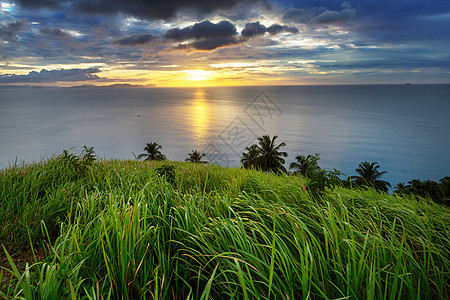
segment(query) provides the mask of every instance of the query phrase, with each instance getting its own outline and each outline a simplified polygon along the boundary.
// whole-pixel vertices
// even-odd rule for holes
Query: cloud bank
[[[40,33],[41,33],[55,39],[65,39],[72,38],[72,35],[58,28],[53,28],[45,27],[40,29]]]
[[[297,28],[295,27],[291,27],[284,25],[274,24],[269,27],[266,27],[258,22],[255,22],[251,23],[247,23],[241,33],[242,37],[246,38],[250,38],[263,35],[268,32],[271,35],[275,35],[282,32],[294,33],[294,34],[299,32]]]
[[[49,70],[43,69],[39,72],[34,71],[30,72],[26,75],[22,75],[8,74],[0,75],[0,84],[21,83],[38,83],[61,82],[67,82],[88,81],[100,79],[95,73],[99,73],[101,71],[97,68],[79,69],[75,68],[73,69],[69,69]]]
[[[192,39],[198,40],[212,38],[225,38],[233,36],[237,34],[236,28],[231,22],[223,20],[216,24],[206,21],[189,26],[182,29],[177,28],[169,30],[163,35],[166,40],[179,42]]]
[[[101,80],[147,80],[152,77],[165,82],[177,84],[174,78],[185,69],[208,68],[210,64],[221,65],[220,72],[233,72],[219,78],[243,78],[249,76],[257,80],[265,73],[303,83],[309,78],[350,78],[356,81],[380,82],[391,77],[411,83],[410,75],[430,81],[440,78],[439,82],[449,82],[450,58],[447,52],[450,47],[448,31],[450,27],[450,1],[434,0],[422,1],[400,0],[351,0],[347,2],[331,0],[224,0],[220,1],[180,0],[155,1],[151,0],[4,0],[1,6],[0,15],[0,82],[50,82],[54,80],[98,80],[96,71],[74,74],[63,78],[63,73],[54,76],[46,73],[55,68],[89,70],[93,66],[100,66],[104,72]],[[243,68],[231,70],[229,65],[244,64]]]
[[[268,4],[266,0],[211,0],[207,1],[197,0],[168,0],[158,1],[136,0],[78,0],[74,1],[62,0],[16,0],[17,3],[26,8],[57,8],[68,7],[82,13],[91,14],[98,14],[109,15],[121,13],[148,20],[157,19],[172,19],[181,10],[192,10],[202,14],[209,14],[216,11],[230,9],[239,4],[260,2]]]
[[[221,47],[239,44],[235,25],[228,21],[223,20],[216,24],[212,23],[209,21],[204,21],[181,29],[177,28],[169,30],[163,35],[164,40],[168,42],[180,42],[177,46],[173,47],[173,49],[182,50],[192,49],[210,51]],[[187,41],[191,41],[187,43],[182,43]]]
[[[296,23],[302,24],[327,25],[338,25],[343,24],[349,21],[354,17],[356,13],[356,9],[351,6],[349,2],[343,2],[341,10],[330,10],[323,7],[313,7],[308,9],[300,8],[291,8],[286,11],[282,18],[285,21],[290,21]]]
[[[247,23],[241,33],[241,35],[239,35],[234,24],[228,21],[224,20],[216,24],[212,23],[209,21],[204,21],[181,29],[177,28],[166,31],[163,37],[166,42],[178,42],[181,43],[172,48],[178,50],[186,50],[191,49],[208,51],[227,46],[233,46],[245,42],[251,38],[263,35],[267,33],[274,35],[284,32],[293,33],[298,33],[298,29],[294,27],[290,27],[285,25],[274,24],[269,27],[266,27],[258,22],[251,23]]]
[[[17,34],[24,26],[26,22],[22,20],[23,21],[13,21],[8,23],[2,24],[0,24],[0,40],[9,42],[13,41],[17,41]]]
[[[132,35],[122,37],[114,40],[112,45],[128,46],[132,46],[143,45],[148,44],[158,39],[159,38],[152,34],[130,34]]]

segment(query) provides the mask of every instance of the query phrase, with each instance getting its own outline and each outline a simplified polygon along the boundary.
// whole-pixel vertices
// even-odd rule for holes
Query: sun
[[[197,70],[185,70],[183,71],[185,74],[186,79],[194,81],[203,81],[210,80],[214,77],[215,73],[216,72],[210,71],[206,71],[199,69]]]

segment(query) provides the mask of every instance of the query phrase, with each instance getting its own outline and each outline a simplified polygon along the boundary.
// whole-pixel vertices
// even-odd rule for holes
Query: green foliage
[[[315,155],[310,155],[304,156],[302,155],[296,156],[296,162],[291,163],[289,168],[290,170],[294,170],[294,174],[301,174],[302,176],[306,176],[311,177],[312,174],[317,171],[320,171],[321,169],[318,165],[317,161],[321,159],[318,153],[313,154]]]
[[[339,171],[333,168],[333,171],[327,171],[319,168],[318,170],[309,170],[308,175],[309,181],[307,185],[308,190],[316,196],[323,196],[327,188],[331,190],[335,188],[341,181],[339,176],[344,175]]]
[[[289,169],[294,170],[293,175],[300,175],[308,179],[306,184],[306,188],[315,196],[323,196],[327,188],[330,189],[334,189],[336,185],[340,184],[341,182],[340,176],[344,174],[334,168],[333,171],[329,171],[321,169],[317,162],[320,160],[320,156],[317,152],[313,155],[308,155],[306,156],[300,155],[296,157],[296,162],[291,163]]]
[[[258,143],[246,148],[247,153],[244,152],[242,155],[241,162],[244,168],[252,168],[268,172],[279,173],[286,173],[286,168],[282,165],[286,162],[283,157],[287,157],[287,152],[280,151],[281,148],[287,145],[283,142],[277,145],[275,144],[275,140],[279,137],[275,135],[271,139],[269,135],[265,135],[258,138]]]
[[[83,176],[87,173],[90,167],[92,167],[96,160],[95,152],[92,147],[83,146],[83,149],[80,155],[78,155],[71,153],[67,150],[63,150],[62,154],[58,157],[62,160],[67,164],[72,167],[72,168],[78,175]]]
[[[358,168],[354,170],[360,175],[358,176],[354,176],[348,178],[349,183],[357,186],[364,187],[368,187],[373,188],[378,191],[388,193],[388,188],[392,186],[386,181],[378,179],[384,174],[388,172],[385,171],[379,172],[380,165],[376,162],[369,162],[365,161],[360,163]]]
[[[440,189],[442,193],[443,197],[443,202],[447,204],[445,205],[450,205],[450,178],[449,176],[443,177],[445,178],[440,179],[439,183]]]
[[[202,158],[207,154],[194,150],[193,149],[191,153],[189,153],[189,157],[185,159],[186,162],[199,163],[207,164],[209,162],[205,161],[202,161]]]
[[[139,155],[137,157],[138,160],[145,157],[144,161],[159,161],[166,160],[166,156],[161,153],[162,146],[156,143],[147,143],[145,148],[143,149],[147,152]]]
[[[256,144],[254,144],[249,147],[246,147],[247,154],[246,152],[242,153],[241,162],[243,167],[247,169],[256,168],[257,166],[257,160],[259,156],[259,151]]]
[[[175,181],[175,166],[173,165],[169,165],[165,164],[167,165],[163,165],[155,169],[156,174],[167,181],[168,183],[173,184]]]
[[[101,161],[84,177],[67,176],[67,171],[73,168],[60,159],[50,159],[45,162],[0,171],[0,235],[3,282],[0,297],[34,299],[312,299],[449,299],[450,252],[450,208],[430,202],[378,193],[373,189],[346,189],[338,186],[333,190],[326,188],[319,199],[304,186],[302,177],[243,169],[228,169],[215,166],[177,162],[171,163],[177,171],[173,185],[163,182],[155,170],[166,164],[156,161]],[[42,255],[35,259],[24,256],[26,243]],[[334,175],[327,173],[328,180],[334,180]]]
[[[443,204],[449,206],[450,206],[450,177],[444,177],[438,183],[434,181],[428,180],[422,181],[418,179],[414,179],[408,182],[408,186],[400,183],[396,186],[395,194],[415,195],[424,198],[428,198],[437,203]]]

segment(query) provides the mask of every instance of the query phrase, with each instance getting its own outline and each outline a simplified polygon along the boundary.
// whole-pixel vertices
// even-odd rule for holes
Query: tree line
[[[247,147],[241,156],[240,162],[243,168],[257,170],[267,172],[290,174],[294,176],[300,175],[309,179],[307,186],[310,191],[320,194],[324,192],[327,187],[332,188],[338,184],[345,187],[370,187],[382,193],[387,193],[392,184],[381,179],[382,175],[386,174],[386,171],[380,171],[380,165],[376,162],[362,161],[355,170],[357,175],[342,179],[343,174],[338,170],[334,169],[331,171],[324,170],[317,164],[321,157],[318,153],[306,155],[299,155],[295,157],[295,161],[289,165],[289,171],[284,167],[285,159],[289,154],[281,149],[287,145],[283,142],[279,143],[276,142],[278,136],[263,135],[257,139],[257,143]],[[446,176],[438,182],[429,180],[423,181],[416,179],[409,181],[407,185],[400,183],[395,186],[394,194],[416,195],[425,198],[429,198],[438,203],[449,205],[450,193],[450,177]],[[147,152],[137,156],[137,159],[164,161],[167,158],[161,152],[162,146],[156,143],[147,143],[144,149]],[[192,150],[184,161],[195,163],[209,163],[202,159],[207,155],[196,150]]]

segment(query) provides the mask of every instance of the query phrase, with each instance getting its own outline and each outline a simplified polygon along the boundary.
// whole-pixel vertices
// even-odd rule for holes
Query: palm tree
[[[401,182],[399,183],[394,187],[395,189],[394,194],[403,194],[407,193],[410,187],[411,186],[404,185],[406,184]]]
[[[419,188],[420,187],[422,182],[418,179],[413,179],[409,181],[408,180],[408,185],[411,187],[415,188]]]
[[[358,168],[354,170],[360,175],[355,177],[355,183],[362,186],[367,185],[372,187],[379,191],[388,192],[388,187],[392,187],[387,181],[379,180],[379,178],[384,174],[388,172],[384,171],[380,172],[378,170],[380,166],[377,162],[370,163],[366,161],[360,163]]]
[[[399,182],[401,183],[398,183],[395,187],[395,188],[398,192],[402,192],[406,190],[407,188],[407,186],[403,183]]]
[[[265,135],[258,138],[258,145],[255,146],[259,153],[257,160],[257,167],[264,171],[271,171],[275,173],[282,172],[287,172],[284,166],[285,160],[283,157],[287,157],[287,152],[279,152],[280,148],[287,145],[283,142],[275,146],[275,140],[279,137],[275,135],[272,140],[269,135]]]
[[[162,154],[160,150],[162,149],[162,146],[156,143],[147,143],[145,148],[143,149],[148,153],[139,154],[137,157],[137,159],[141,159],[141,158],[145,157],[145,161],[151,160],[155,160],[159,161],[164,160],[166,159],[165,155]]]
[[[403,190],[406,189],[406,185],[403,183],[401,182],[399,183],[394,187],[399,190]]]
[[[443,200],[446,205],[450,205],[450,177],[448,176],[447,176],[439,180],[440,186],[440,188],[442,192],[443,198],[444,196]]]
[[[291,163],[289,168],[290,170],[295,169],[294,174],[300,174],[303,176],[307,175],[311,175],[314,171],[320,171],[321,168],[318,166],[317,161],[321,159],[320,158],[318,153],[313,154],[315,155],[309,155],[305,156],[301,155],[296,157],[297,162],[293,162]]]
[[[205,161],[202,161],[201,158],[207,155],[205,153],[201,153],[193,149],[191,153],[189,153],[189,157],[185,159],[186,162],[201,163],[207,164],[209,162]]]
[[[254,145],[247,147],[246,148],[247,153],[244,152],[242,155],[241,162],[244,168],[253,168],[251,167],[257,168],[257,163],[259,155],[259,152],[257,147],[254,143]]]

